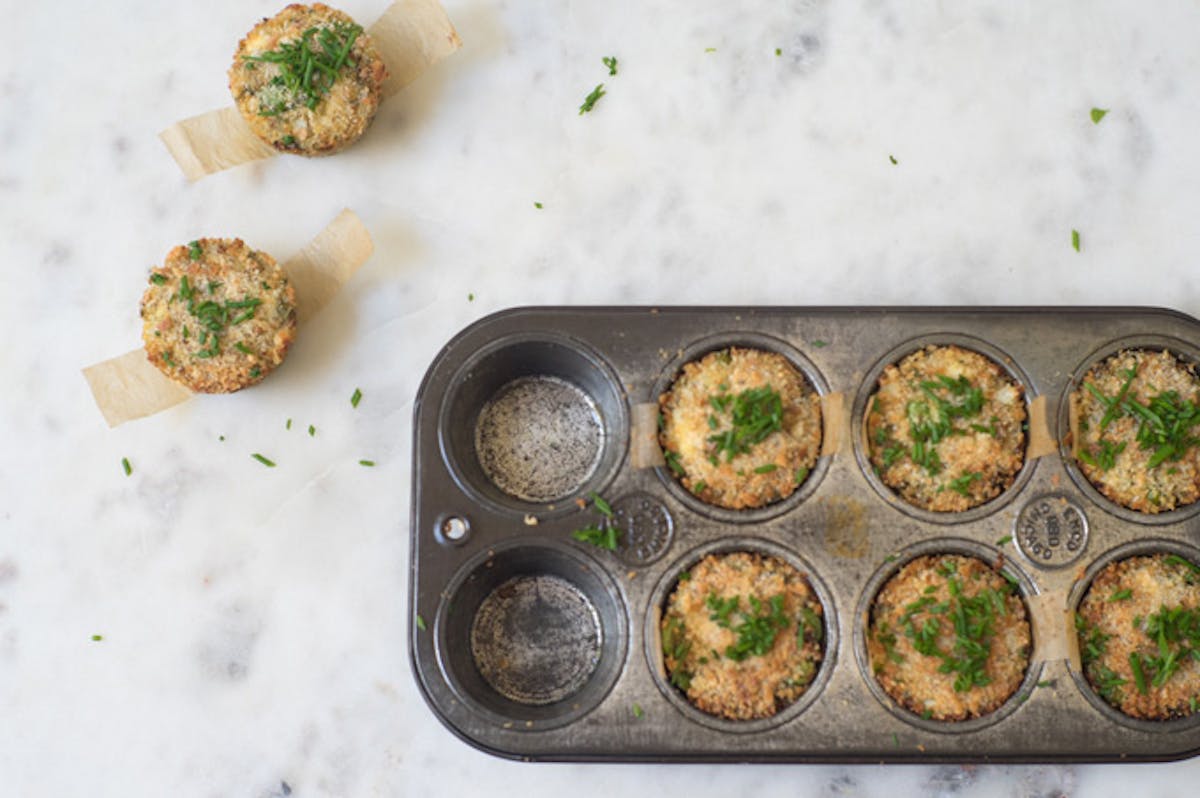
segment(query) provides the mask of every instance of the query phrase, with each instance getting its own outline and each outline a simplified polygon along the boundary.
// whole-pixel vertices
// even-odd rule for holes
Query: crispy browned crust
[[[1104,495],[1117,504],[1142,513],[1155,514],[1186,506],[1200,500],[1200,448],[1192,447],[1178,460],[1168,460],[1152,468],[1147,467],[1156,450],[1142,448],[1137,441],[1138,420],[1124,415],[1113,420],[1101,431],[1107,407],[1083,385],[1091,384],[1107,397],[1115,397],[1120,390],[1130,369],[1137,369],[1137,374],[1130,385],[1127,396],[1145,404],[1162,392],[1174,389],[1184,401],[1200,401],[1200,383],[1191,364],[1185,364],[1168,351],[1125,350],[1095,365],[1087,372],[1079,388],[1071,394],[1076,422],[1077,450],[1095,455],[1103,441],[1124,448],[1116,457],[1112,468],[1105,470],[1080,458],[1077,463],[1084,476]]]
[[[197,392],[222,393],[235,391],[256,383],[282,363],[296,334],[295,293],[281,267],[268,254],[248,248],[240,239],[205,239],[171,249],[161,267],[154,268],[141,303],[144,343],[148,359],[168,377]],[[225,307],[232,303],[215,333],[205,325],[207,303]],[[191,258],[194,244],[200,257]],[[260,300],[253,308],[244,303]]]
[[[1077,611],[1080,650],[1083,655],[1084,673],[1089,682],[1112,706],[1131,717],[1150,720],[1163,720],[1191,715],[1196,701],[1200,701],[1200,663],[1189,656],[1181,658],[1179,669],[1160,687],[1154,687],[1152,678],[1145,673],[1147,693],[1138,691],[1129,656],[1135,652],[1148,660],[1159,653],[1156,639],[1147,635],[1142,626],[1147,618],[1163,609],[1181,607],[1194,610],[1200,606],[1200,573],[1180,562],[1168,562],[1166,553],[1147,556],[1138,556],[1111,563],[1098,573],[1081,601]],[[1088,639],[1096,632],[1107,637],[1100,645],[1104,652],[1096,659],[1088,656]],[[1102,693],[1104,670],[1109,672],[1109,689]],[[1124,682],[1114,687],[1111,673]]]
[[[279,151],[309,156],[329,155],[344,149],[363,135],[375,115],[382,97],[381,88],[389,73],[372,40],[364,30],[355,40],[350,52],[351,65],[344,67],[328,93],[311,110],[301,102],[287,102],[288,109],[270,116],[263,113],[283,96],[271,82],[280,72],[275,64],[245,60],[245,56],[257,56],[277,49],[281,43],[300,40],[308,29],[330,27],[336,23],[353,24],[352,18],[338,10],[316,2],[311,6],[293,4],[255,26],[239,44],[229,71],[229,85],[235,101],[249,127],[259,138]]]
[[[808,689],[824,656],[824,619],[822,606],[803,575],[789,564],[777,558],[749,551],[707,555],[680,580],[668,599],[661,626],[664,641],[683,639],[687,651],[680,657],[665,653],[664,662],[668,674],[687,683],[685,694],[698,710],[731,720],[746,720],[770,717],[796,701]],[[724,599],[738,597],[740,610],[748,612],[751,595],[766,606],[772,597],[781,596],[788,624],[778,631],[772,647],[765,654],[736,661],[722,653],[738,639],[736,632],[715,622],[706,601],[711,594]],[[737,611],[730,616],[739,619]]]
[[[938,721],[960,721],[982,716],[996,710],[1016,692],[1025,676],[1031,648],[1031,633],[1024,602],[1009,589],[1007,580],[993,568],[977,558],[960,555],[921,556],[908,563],[883,586],[872,605],[867,640],[869,659],[878,684],[899,704],[914,713]],[[964,596],[973,597],[985,590],[1003,591],[1004,614],[993,616],[993,633],[984,670],[992,682],[985,685],[975,685],[962,692],[954,690],[955,674],[939,672],[943,659],[919,652],[903,629],[904,617],[913,603],[932,597],[939,603],[950,600],[948,581],[956,576]],[[923,625],[929,617],[939,619],[938,649],[949,652],[954,650],[956,635],[952,621],[925,608],[910,616],[915,626]],[[946,562],[953,561],[953,572],[947,575]]]
[[[707,354],[699,360],[686,364],[669,390],[658,398],[662,420],[659,441],[665,453],[684,473],[675,475],[685,488],[709,504],[730,509],[757,508],[787,497],[807,478],[819,455],[823,432],[819,398],[802,374],[782,355],[767,351],[735,347]],[[718,395],[735,395],[767,385],[780,394],[783,406],[782,427],[748,451],[730,459],[718,453],[708,437],[729,427],[728,413],[715,412],[709,400]]]
[[[981,354],[956,346],[926,346],[884,369],[877,392],[867,402],[866,431],[870,460],[883,482],[916,507],[937,512],[961,512],[983,504],[1010,487],[1024,463],[1026,440],[1024,425],[1027,417],[1022,388],[997,364]],[[936,474],[931,474],[906,453],[885,466],[885,451],[900,445],[911,452],[909,402],[926,400],[919,383],[936,380],[942,375],[954,379],[964,376],[983,393],[984,403],[977,417],[955,420],[957,431],[934,446],[943,468]],[[978,474],[966,484],[965,495],[951,488],[951,481]],[[996,434],[971,428],[971,422],[994,429]]]

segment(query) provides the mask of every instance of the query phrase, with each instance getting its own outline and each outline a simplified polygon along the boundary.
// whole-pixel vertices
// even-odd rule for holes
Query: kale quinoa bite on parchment
[[[171,249],[162,266],[153,268],[141,304],[144,344],[148,360],[170,379],[194,391],[208,393],[231,393],[256,383],[282,363],[296,334],[296,295],[285,273],[270,255],[246,246],[241,239],[203,239]]]
[[[352,18],[340,11],[318,3],[311,6],[291,4],[274,17],[259,22],[241,41],[229,71],[229,85],[238,109],[253,132],[276,150],[308,156],[329,155],[344,149],[363,135],[378,109],[388,71],[371,38]]]
[[[1156,514],[1189,505],[1200,499],[1200,382],[1193,364],[1186,364],[1169,351],[1129,350],[1120,352],[1091,367],[1071,396],[1075,456],[1082,474],[1103,494],[1118,505],[1146,514]]]
[[[812,683],[824,655],[824,608],[804,576],[791,565],[778,558],[760,553],[741,551],[708,555],[681,576],[668,598],[660,627],[665,669],[670,683],[682,691],[693,705],[705,713],[731,720],[748,720],[772,717],[801,697]]]
[[[1200,706],[1200,567],[1177,554],[1161,553],[1147,556],[1136,556],[1110,563],[1095,576],[1076,612],[1075,621],[1084,676],[1098,695],[1122,713],[1138,719],[1163,720],[1194,715]]]
[[[867,402],[866,431],[870,462],[882,481],[915,507],[936,512],[963,512],[997,497],[1012,484],[1025,462],[1027,414],[1022,389],[998,364],[981,354],[955,345],[932,345],[911,353],[896,364],[887,366],[879,379],[878,389]]]
[[[659,398],[660,416],[659,440],[668,468],[687,490],[708,504],[735,510],[761,507],[788,497],[806,480],[819,457],[823,433],[820,399],[801,372],[779,353],[754,349],[733,347],[709,353],[697,361],[687,363],[669,389]]]
[[[960,721],[980,717],[997,709],[1015,693],[1025,677],[1031,653],[1031,631],[1025,606],[1014,584],[993,567],[976,558],[962,555],[921,556],[905,564],[879,591],[870,609],[867,649],[874,676],[883,690],[904,708],[929,720]]]

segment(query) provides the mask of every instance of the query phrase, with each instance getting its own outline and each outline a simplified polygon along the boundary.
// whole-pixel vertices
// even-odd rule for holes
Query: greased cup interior
[[[498,726],[524,731],[558,727],[578,720],[602,702],[620,675],[628,643],[628,624],[618,589],[597,562],[572,547],[550,540],[528,538],[482,552],[464,565],[448,585],[438,609],[434,630],[439,668],[459,699],[476,713]]]
[[[1200,360],[1200,349],[1181,340],[1164,336],[1144,335],[1113,340],[1091,353],[1073,373],[1060,402],[1057,424],[1062,458],[1073,481],[1090,500],[1109,513],[1137,524],[1159,525],[1176,523],[1200,514],[1200,425],[1200,377],[1195,376]]]
[[[818,698],[833,672],[838,646],[838,623],[829,591],[804,559],[779,545],[758,539],[732,538],[698,547],[675,562],[660,579],[651,597],[644,628],[644,652],[658,689],[679,712],[695,723],[721,732],[748,733],[765,731],[793,720]],[[778,592],[749,599],[753,592],[737,588],[742,583],[778,587]],[[691,595],[686,605],[675,598],[682,585],[706,592],[701,599]],[[769,699],[773,706],[758,706]]]
[[[754,333],[730,333],[704,338],[688,346],[667,366],[653,387],[652,400],[660,404],[659,442],[668,464],[657,469],[658,476],[672,496],[698,514],[726,523],[758,523],[781,515],[813,495],[829,467],[829,458],[820,455],[824,434],[822,398],[829,393],[828,383],[809,359],[791,345],[770,336]],[[736,438],[732,437],[771,417],[776,407],[781,413],[777,424],[763,424],[762,433]],[[692,442],[688,449],[704,455],[682,456],[664,440],[667,436]],[[742,390],[723,374],[734,368],[756,385]],[[675,412],[680,418],[666,419]]]
[[[971,733],[990,726],[1009,716],[1033,692],[1042,664],[1033,662],[1033,623],[1024,597],[1033,594],[1033,583],[1010,560],[995,568],[1002,555],[997,550],[963,539],[937,539],[922,542],[892,557],[877,570],[864,589],[856,612],[855,649],[860,671],[871,692],[889,712],[911,726],[938,733]]]
[[[1070,665],[1074,683],[1096,710],[1117,724],[1140,731],[1158,733],[1194,730],[1200,722],[1200,549],[1174,541],[1155,539],[1132,542],[1112,549],[1097,559],[1077,583],[1068,600],[1074,613],[1080,661]]]
[[[857,392],[852,412],[854,452],[862,472],[880,497],[897,509],[920,520],[942,524],[969,523],[990,514],[1007,504],[1030,479],[1036,462],[1027,459],[1029,406],[1034,395],[1032,382],[1012,358],[986,341],[962,334],[943,333],[926,335],[904,342],[884,355],[867,374]],[[939,373],[936,377],[906,379],[901,366],[936,369],[942,361],[953,362],[957,377]],[[1005,448],[1019,435],[1019,466],[1004,467],[1004,459],[1014,454],[1018,447]],[[890,403],[875,399],[887,374]],[[905,436],[890,419],[894,412],[904,415]],[[977,366],[987,371],[994,364],[1000,375],[966,374]],[[978,383],[989,378],[999,386],[987,392]]]
[[[575,508],[570,499],[600,489],[616,474],[628,442],[628,416],[625,395],[614,372],[600,356],[579,341],[556,334],[538,333],[503,337],[473,354],[456,372],[439,413],[439,440],[444,457],[459,487],[490,509],[513,514],[560,514]]]

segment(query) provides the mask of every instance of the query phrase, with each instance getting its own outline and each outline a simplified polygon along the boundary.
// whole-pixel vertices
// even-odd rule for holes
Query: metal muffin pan
[[[1071,661],[1069,616],[1095,573],[1112,559],[1157,549],[1200,559],[1200,503],[1152,517],[1125,510],[1102,497],[1076,469],[1067,446],[1067,398],[1091,364],[1122,348],[1166,348],[1187,361],[1200,362],[1200,322],[1177,312],[1151,308],[565,308],[518,308],[490,316],[465,329],[442,349],[426,375],[415,402],[410,563],[410,646],[415,675],[430,708],[450,730],[481,751],[527,760],[872,762],[1014,762],[1170,760],[1200,752],[1200,715],[1164,722],[1135,721],[1105,705]],[[653,434],[637,424],[687,361],[731,344],[769,349],[787,356],[826,401],[846,408],[841,445],[821,459],[794,496],[756,511],[731,511],[709,506],[682,490],[665,467],[636,467],[631,436]],[[978,508],[959,514],[926,513],[902,502],[872,474],[860,437],[867,400],[883,367],[930,343],[957,344],[995,359],[1025,391],[1033,423],[1059,444],[1026,464],[1009,490]],[[699,712],[664,678],[656,628],[663,602],[680,572],[709,551],[757,550],[789,560],[806,574],[825,608],[825,657],[807,694],[765,721],[729,722]],[[934,552],[971,554],[997,564],[1017,582],[1031,615],[1034,650],[1024,682],[1010,700],[990,715],[959,723],[928,721],[894,704],[876,684],[866,658],[864,618],[878,588],[909,559]],[[615,553],[575,540],[571,533],[600,519],[575,503],[594,491],[610,501],[623,537]]]

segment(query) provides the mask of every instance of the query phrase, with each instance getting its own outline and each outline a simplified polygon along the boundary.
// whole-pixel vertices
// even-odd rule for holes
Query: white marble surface
[[[405,648],[411,404],[422,373],[441,344],[469,321],[506,306],[544,303],[1146,303],[1200,314],[1193,276],[1200,249],[1200,54],[1196,3],[965,3],[445,0],[465,47],[386,106],[360,146],[329,160],[274,159],[187,184],[155,135],[171,121],[229,103],[224,74],[238,38],[280,2],[5,3],[0,41],[0,441],[0,796],[186,796],[559,795],[1126,795],[1150,785],[1160,797],[1193,795],[1200,762],[1148,766],[876,767],[518,765],[480,754],[444,731],[418,696]],[[172,245],[204,235],[234,235],[285,258],[344,206],[356,209],[376,237],[377,255],[301,337],[283,370],[252,392],[194,400],[155,417],[107,430],[78,369],[138,345],[137,303],[148,271]],[[370,22],[384,3],[352,0],[344,8]],[[575,110],[598,82],[609,89],[589,116]],[[617,55],[621,74],[609,78],[599,60]],[[256,450],[280,463],[269,470],[248,458]],[[1112,110],[1099,126],[1087,117],[1093,105]],[[1071,250],[1070,229],[1081,230],[1082,252]],[[347,401],[356,386],[365,394],[357,411]]]

